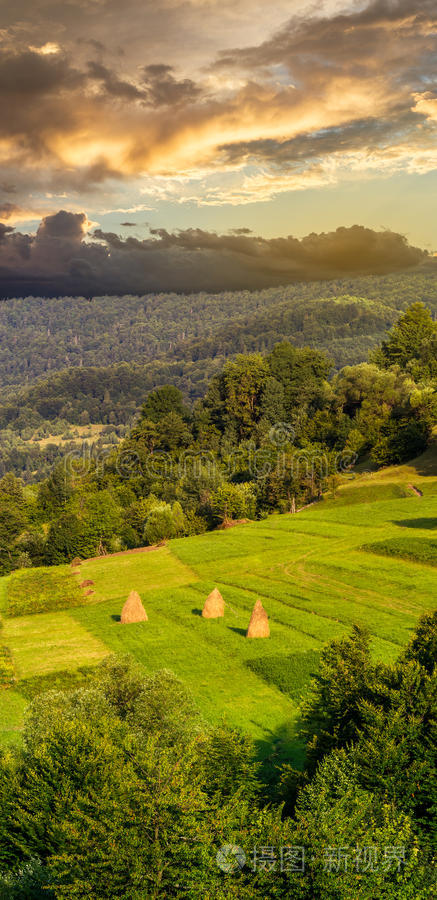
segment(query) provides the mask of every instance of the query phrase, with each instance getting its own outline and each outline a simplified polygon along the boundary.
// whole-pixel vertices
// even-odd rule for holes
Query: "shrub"
[[[145,526],[144,536],[149,544],[154,544],[173,536],[173,519],[171,505],[163,503],[151,510]]]
[[[17,569],[30,568],[32,567],[32,561],[29,554],[27,552],[23,551],[18,554],[16,564]]]
[[[208,525],[206,521],[202,516],[198,515],[192,510],[188,510],[185,514],[185,535],[189,536],[192,535],[202,534],[206,532]]]
[[[149,544],[153,544],[174,537],[181,536],[185,531],[185,516],[180,503],[176,502],[172,505],[165,503],[160,504],[152,508],[148,517],[144,531],[144,537]]]
[[[124,548],[128,549],[132,549],[140,546],[141,542],[140,536],[136,530],[130,525],[126,523],[123,526],[121,530],[121,539],[123,543]]]
[[[256,501],[254,484],[249,483],[242,483],[238,484],[226,483],[217,488],[211,496],[211,507],[213,512],[216,517],[224,520],[229,519],[254,518],[256,513]]]
[[[184,534],[185,528],[185,516],[181,505],[177,500],[172,507],[173,530],[174,536],[180,536]]]
[[[43,533],[35,530],[31,530],[21,535],[17,543],[17,548],[29,557],[33,566],[40,566],[44,564],[45,552],[45,537]]]

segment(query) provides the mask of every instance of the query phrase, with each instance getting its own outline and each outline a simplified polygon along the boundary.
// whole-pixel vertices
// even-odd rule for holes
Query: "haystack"
[[[260,600],[258,599],[255,604],[252,613],[248,629],[246,635],[249,638],[265,638],[270,636],[270,632],[268,618],[267,614]]]
[[[82,563],[82,559],[81,559],[77,557],[73,559],[71,563],[71,567],[74,568],[80,566]]]
[[[136,591],[131,591],[123,607],[121,615],[121,624],[129,624],[144,621],[148,621],[148,617],[139,595]]]
[[[210,618],[224,617],[224,601],[222,595],[216,587],[206,599],[202,612],[202,617]]]

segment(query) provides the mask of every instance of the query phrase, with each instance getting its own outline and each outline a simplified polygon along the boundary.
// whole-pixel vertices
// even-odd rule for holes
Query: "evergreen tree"
[[[382,342],[381,347],[375,357],[378,363],[386,367],[396,364],[405,369],[409,369],[413,373],[415,378],[437,378],[437,322],[433,321],[430,310],[423,303],[414,302],[399,319],[386,339]]]

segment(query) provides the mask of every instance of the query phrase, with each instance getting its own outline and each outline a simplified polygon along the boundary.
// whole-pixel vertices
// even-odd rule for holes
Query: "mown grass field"
[[[149,671],[165,667],[178,674],[191,689],[205,718],[213,723],[223,718],[254,736],[261,757],[274,762],[286,757],[300,765],[302,750],[296,737],[301,699],[317,666],[318,654],[326,643],[347,633],[355,622],[369,627],[375,657],[393,661],[408,640],[420,615],[436,606],[437,571],[434,565],[414,557],[414,548],[435,538],[437,521],[437,461],[434,449],[413,465],[345,479],[335,499],[327,499],[293,516],[283,515],[221,531],[170,542],[168,546],[146,553],[130,554],[83,562],[77,580],[92,579],[94,596],[82,606],[3,620],[2,640],[12,651],[17,680],[14,688],[0,692],[2,743],[18,741],[27,696],[34,694],[39,678],[46,689],[52,673],[60,673],[94,665],[109,652],[129,652]],[[247,641],[245,633],[255,599],[260,597],[270,617],[271,638]],[[140,591],[150,621],[126,626],[119,625],[120,610],[131,588]],[[203,620],[200,614],[205,598],[215,585],[227,601],[223,620]],[[407,541],[411,538],[412,558],[406,559],[369,551],[369,545]],[[7,579],[0,579],[0,614],[7,606]],[[415,485],[423,494],[416,495],[408,485]]]

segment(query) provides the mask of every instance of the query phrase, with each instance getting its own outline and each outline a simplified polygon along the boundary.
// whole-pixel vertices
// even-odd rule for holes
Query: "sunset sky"
[[[54,3],[49,0],[0,0],[0,91],[1,113],[0,239],[10,248],[0,257],[0,267],[14,268],[13,254],[23,253],[25,238],[42,228],[44,239],[53,231],[51,215],[61,210],[74,214],[61,237],[89,239],[96,233],[100,248],[109,248],[105,235],[142,242],[151,239],[150,228],[163,230],[154,235],[156,242],[174,231],[230,234],[250,242],[249,232],[266,239],[326,232],[355,225],[401,233],[416,247],[437,250],[437,6],[434,0],[399,0],[306,2],[302,0],[127,0],[79,0]]]

